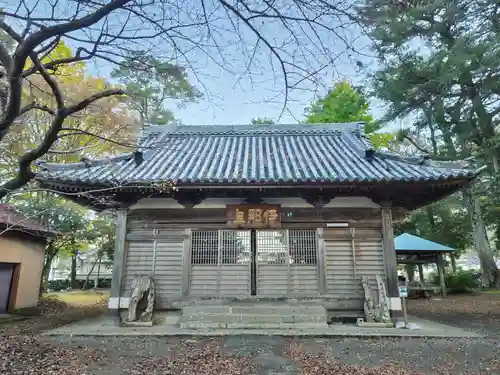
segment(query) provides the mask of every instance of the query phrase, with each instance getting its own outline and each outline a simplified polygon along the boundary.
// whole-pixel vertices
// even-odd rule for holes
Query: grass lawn
[[[0,335],[31,335],[36,334],[44,330],[54,328],[66,324],[98,316],[107,311],[107,303],[109,296],[109,292],[105,290],[99,291],[90,290],[86,291],[78,290],[66,292],[52,292],[44,294],[40,300],[39,305],[40,314],[28,317],[20,321],[5,322],[5,324],[0,324]]]
[[[498,289],[492,289],[490,290],[484,291],[481,293],[487,294],[500,295],[500,290]]]
[[[107,301],[109,297],[109,291],[97,291],[89,290],[85,291],[81,290],[75,290],[77,291],[61,292],[52,292],[46,293],[45,297],[50,300],[54,299],[64,303],[70,307],[80,307],[89,306],[102,303]]]

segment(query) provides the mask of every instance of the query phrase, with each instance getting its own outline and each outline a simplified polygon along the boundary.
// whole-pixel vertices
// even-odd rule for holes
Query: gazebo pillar
[[[418,266],[419,278],[420,282],[424,283],[423,264],[422,266],[422,264],[418,264]]]

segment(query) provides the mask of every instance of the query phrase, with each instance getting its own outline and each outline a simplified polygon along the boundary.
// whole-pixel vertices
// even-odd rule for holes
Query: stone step
[[[299,305],[277,306],[272,305],[268,306],[262,305],[264,306],[254,306],[250,307],[242,306],[235,306],[231,308],[231,312],[235,314],[251,314],[255,315],[266,314],[301,315],[326,315],[326,311],[324,307],[320,305]]]
[[[185,329],[201,330],[208,329],[328,329],[328,325],[325,323],[248,323],[244,322],[232,323],[213,323],[201,322],[180,322],[180,328]]]
[[[192,321],[224,323],[243,322],[254,323],[252,322],[267,323],[287,323],[310,322],[326,322],[327,320],[326,315],[291,315],[269,314],[252,315],[248,314],[199,314],[187,315],[183,314],[180,321],[183,322],[188,322]]]
[[[269,305],[245,306],[237,305],[233,306],[229,305],[202,305],[198,306],[187,306],[182,309],[184,315],[209,314],[234,314],[257,315],[277,314],[286,315],[326,315],[326,311],[324,307],[320,305],[287,305],[289,306]]]
[[[179,323],[180,327],[186,329],[298,329],[328,329],[326,309],[322,305],[278,304],[264,304],[258,302],[252,305],[244,304],[218,305],[202,305],[188,306],[183,308],[181,317]]]

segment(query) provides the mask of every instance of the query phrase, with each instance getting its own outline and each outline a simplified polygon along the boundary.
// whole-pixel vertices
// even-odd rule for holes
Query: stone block
[[[216,306],[210,305],[201,305],[199,306],[188,306],[183,308],[182,311],[183,315],[190,315],[213,314],[230,314],[231,312],[231,307],[229,306],[222,306],[224,305],[219,306],[215,305]]]
[[[373,322],[367,322],[358,320],[357,322],[357,326],[367,328],[394,328],[394,324],[393,323]]]
[[[286,315],[312,315],[316,314],[321,315],[326,315],[326,310],[323,306],[319,306],[293,305],[277,305],[279,304],[271,305],[258,305],[253,306],[234,306],[232,309],[232,313],[236,314],[257,315],[275,314]]]
[[[327,329],[329,325],[318,323],[248,323],[242,322],[240,323],[228,323],[227,326],[228,329],[288,329],[286,330],[293,329]]]
[[[326,309],[320,305],[309,305],[278,303],[260,303],[250,304],[234,303],[226,306],[220,305],[201,305],[184,307],[182,311],[182,315],[179,321],[181,328],[192,329],[287,329],[328,329]]]
[[[180,328],[183,329],[198,329],[202,330],[209,329],[223,329],[227,328],[227,324],[225,323],[218,323],[190,322],[181,322],[180,324]]]
[[[124,321],[121,323],[123,326],[132,327],[149,327],[153,326],[153,322],[151,321],[134,321],[130,322],[126,321]]]
[[[205,322],[228,323],[237,323],[239,322],[256,323],[319,323],[326,322],[326,316],[306,315],[281,315],[277,314],[273,315],[269,314],[265,315],[243,315],[229,314],[225,315],[211,314],[198,314],[194,315],[183,315],[180,322]]]

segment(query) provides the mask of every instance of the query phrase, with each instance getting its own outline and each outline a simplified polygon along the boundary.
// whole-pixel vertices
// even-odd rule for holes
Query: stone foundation
[[[240,304],[234,303],[230,305],[199,305],[184,307],[182,310],[182,315],[179,322],[181,329],[293,329],[328,329],[326,309],[322,305],[275,303]]]

